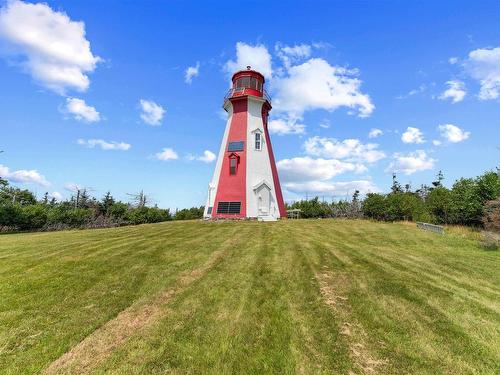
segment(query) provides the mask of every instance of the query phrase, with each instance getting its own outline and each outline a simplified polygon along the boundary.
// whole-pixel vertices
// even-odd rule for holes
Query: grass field
[[[411,224],[395,224],[334,220],[298,220],[272,223],[246,222],[174,222],[113,229],[6,235],[0,235],[0,374],[45,373],[166,373],[261,374],[268,373],[399,374],[403,373],[500,374],[500,252],[483,250],[470,235],[455,232],[442,236],[418,230]]]

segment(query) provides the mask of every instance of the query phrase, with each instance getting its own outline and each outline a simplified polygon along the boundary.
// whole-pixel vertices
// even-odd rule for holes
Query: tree
[[[105,214],[105,215],[109,215],[111,207],[115,204],[115,200],[112,196],[109,190],[104,196],[102,199],[100,206],[101,210],[101,212]]]
[[[432,218],[432,221],[437,224],[445,224],[449,222],[449,217],[451,206],[451,194],[450,190],[442,186],[440,186],[435,188],[430,191],[425,202],[427,208]]]
[[[392,193],[397,193],[402,192],[402,189],[400,184],[397,180],[397,177],[395,173],[393,173],[392,176],[392,184],[391,189]]]
[[[432,182],[432,184],[434,188],[438,188],[443,187],[442,181],[444,180],[444,176],[441,170],[439,170],[438,174],[436,176],[436,180]]]
[[[386,220],[387,216],[387,207],[386,196],[381,194],[375,193],[368,193],[364,201],[363,202],[362,209],[365,216],[373,219],[380,220]]]

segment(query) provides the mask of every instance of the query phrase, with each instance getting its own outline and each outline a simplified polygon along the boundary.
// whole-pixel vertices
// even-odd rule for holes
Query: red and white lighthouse
[[[263,75],[247,66],[247,70],[236,72],[232,78],[232,86],[224,100],[224,108],[228,113],[228,118],[221,146],[212,181],[209,185],[208,197],[204,214],[204,218],[254,218],[262,220],[276,220],[281,217],[286,217],[286,212],[267,125],[269,112],[272,108],[270,99],[264,89],[265,80]]]

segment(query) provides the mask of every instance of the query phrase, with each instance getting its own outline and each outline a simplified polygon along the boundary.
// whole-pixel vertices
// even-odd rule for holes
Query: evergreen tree
[[[395,173],[393,173],[392,176],[392,184],[391,189],[392,193],[401,193],[402,191],[402,189],[400,183],[397,181],[397,177]]]

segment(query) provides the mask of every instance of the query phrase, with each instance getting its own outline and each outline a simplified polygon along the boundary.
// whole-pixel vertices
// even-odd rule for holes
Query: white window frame
[[[254,135],[254,146],[255,150],[260,151],[262,150],[262,136],[261,132],[255,132]],[[257,136],[258,134],[258,138],[259,138],[257,142]],[[259,147],[257,147],[257,143],[259,144]]]

